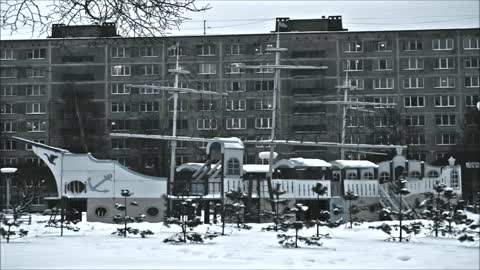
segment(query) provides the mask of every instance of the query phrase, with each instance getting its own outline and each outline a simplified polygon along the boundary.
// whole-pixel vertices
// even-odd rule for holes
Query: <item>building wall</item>
[[[168,94],[164,92],[157,93],[136,88],[122,88],[127,84],[156,83],[162,85],[172,85],[173,79],[167,69],[174,68],[175,58],[170,47],[178,42],[181,48],[180,65],[192,73],[180,77],[180,86],[227,92],[227,97],[213,97],[184,94],[180,96],[178,135],[203,136],[235,136],[244,139],[261,139],[270,137],[271,113],[269,106],[273,91],[273,73],[269,70],[230,70],[231,63],[244,63],[248,65],[274,64],[274,55],[264,50],[274,44],[275,36],[271,34],[242,35],[173,37],[145,39],[120,38],[23,40],[1,41],[2,100],[1,166],[13,165],[26,162],[41,164],[24,146],[9,141],[12,135],[38,140],[76,152],[91,152],[97,158],[113,158],[137,171],[151,175],[164,176],[168,174],[169,149],[165,142],[117,139],[111,139],[108,135],[111,131],[120,132],[169,134],[173,112],[169,108]],[[304,105],[302,101],[340,100],[343,94],[334,87],[343,83],[347,60],[351,60],[349,79],[363,81],[363,89],[349,92],[354,100],[395,102],[402,118],[421,117],[417,125],[400,130],[398,123],[394,123],[395,129],[368,113],[350,109],[346,142],[387,143],[409,143],[408,155],[410,159],[420,159],[430,162],[449,156],[462,144],[475,154],[480,152],[478,125],[464,115],[478,115],[473,106],[479,95],[479,38],[478,29],[441,29],[435,30],[363,32],[309,32],[281,33],[281,46],[289,49],[281,55],[282,64],[327,66],[327,70],[298,70],[282,71],[281,89],[277,137],[285,139],[338,141],[340,136],[340,105]],[[276,151],[282,154],[278,158],[302,156],[330,160],[338,158],[338,150],[333,149],[279,146]],[[206,160],[204,144],[180,143],[177,152],[177,164]],[[245,163],[259,163],[258,152],[265,150],[260,146],[246,145]],[[404,79],[424,79],[422,88],[405,88]],[[410,39],[422,44],[421,50],[405,50],[404,46]],[[455,85],[437,88],[433,81],[447,78]],[[406,67],[416,59],[423,62],[423,68],[413,70]],[[417,97],[423,106],[411,107],[406,103]],[[379,119],[389,112],[384,108],[374,108]],[[438,50],[434,45],[438,43],[442,46],[453,44],[452,48]],[[352,70],[356,59],[363,64],[358,70]],[[469,37],[476,41],[473,49],[468,48]],[[362,154],[349,153],[351,158],[366,157]],[[393,79],[392,86],[383,87],[387,79]],[[217,121],[210,130],[209,124],[211,119]],[[355,50],[355,40],[361,47]]]

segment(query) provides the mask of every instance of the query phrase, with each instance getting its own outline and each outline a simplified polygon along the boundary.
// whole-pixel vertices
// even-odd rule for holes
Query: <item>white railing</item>
[[[359,179],[361,180],[344,180],[344,186],[345,192],[350,191],[354,192],[357,195],[361,197],[377,197],[379,196],[378,189],[378,180],[363,180]]]
[[[331,186],[329,180],[315,180],[293,179],[272,179],[272,187],[275,188],[276,184],[280,184],[280,189],[286,191],[286,193],[280,197],[287,199],[302,199],[317,198],[317,194],[312,191],[312,189],[317,183],[321,183],[323,185],[327,187],[327,193],[319,198],[331,198]],[[248,191],[248,186],[249,182],[241,179],[235,178],[225,178],[224,189],[226,193],[229,189],[236,190],[240,189],[242,192],[247,193]],[[260,197],[264,198],[268,198],[269,195],[266,181],[260,181]],[[252,187],[252,197],[258,197],[257,187]]]
[[[440,178],[422,178],[424,179],[419,179],[417,180],[413,179],[409,179],[407,182],[406,187],[410,192],[410,194],[419,194],[427,192],[434,192],[433,187],[437,182],[441,183],[445,183],[444,179]]]

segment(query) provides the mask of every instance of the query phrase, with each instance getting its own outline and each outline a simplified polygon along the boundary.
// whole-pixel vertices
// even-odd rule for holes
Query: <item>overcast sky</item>
[[[175,30],[168,31],[170,35],[203,35],[203,21],[206,20],[206,35],[220,34],[261,33],[267,33],[273,30],[276,17],[288,17],[292,19],[304,19],[319,18],[323,16],[341,15],[343,19],[343,26],[351,31],[378,30],[427,29],[480,27],[480,8],[478,0],[460,1],[454,0],[416,1],[399,1],[395,0],[385,1],[325,1],[321,0],[301,1],[287,1],[275,0],[267,1],[245,0],[238,1],[224,0],[220,1],[198,0],[198,5],[207,4],[212,8],[206,12],[186,14],[184,15],[192,19],[184,23],[179,31]],[[27,30],[21,32],[11,36],[6,31],[2,31],[2,39],[31,39],[31,33]]]

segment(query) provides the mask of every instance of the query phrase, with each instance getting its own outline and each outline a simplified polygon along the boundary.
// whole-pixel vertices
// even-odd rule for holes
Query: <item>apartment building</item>
[[[178,106],[177,135],[205,137],[232,136],[247,140],[269,139],[272,125],[273,68],[242,68],[242,64],[249,66],[274,64],[274,54],[267,49],[275,46],[275,33],[239,35],[180,36],[149,38],[117,37],[114,24],[100,26],[55,26],[48,39],[0,41],[1,94],[0,109],[0,166],[41,166],[42,162],[30,151],[9,138],[13,135],[82,153],[91,152],[95,157],[114,159],[136,171],[155,176],[168,175],[169,147],[166,142],[135,139],[110,138],[109,132],[122,132],[171,135],[173,104],[168,92],[128,86],[149,84],[173,86],[173,76],[167,70],[174,68],[178,54],[181,69],[189,70],[191,74],[180,76],[180,86],[228,93],[224,96],[180,94]],[[280,28],[280,47],[289,49],[281,54],[281,64],[325,66],[324,70],[282,70],[276,138],[294,140],[339,142],[341,132],[342,105],[305,104],[305,101],[330,101],[343,99],[343,91],[335,87],[344,84],[348,72],[348,83],[357,89],[349,91],[348,100],[378,102],[383,104],[374,106],[351,105],[347,111],[346,143],[409,144],[408,158],[432,162],[444,162],[462,150],[469,159],[480,157],[480,116],[475,107],[480,95],[480,29],[454,29],[350,32],[342,28],[340,16],[313,20],[292,20],[281,18],[285,25]],[[277,148],[281,158],[306,157],[333,160],[339,158],[339,149],[283,146]],[[178,146],[176,163],[205,161],[205,144],[180,142]],[[257,154],[267,148],[260,145],[246,145],[245,163],[262,163]],[[378,161],[382,156],[354,152],[347,155],[348,159],[366,158]]]

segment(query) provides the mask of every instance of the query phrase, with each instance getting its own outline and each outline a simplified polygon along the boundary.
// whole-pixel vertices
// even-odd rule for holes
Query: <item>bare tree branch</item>
[[[76,25],[81,24],[100,24],[106,22],[115,22],[120,35],[141,37],[162,36],[170,29],[178,29],[182,22],[189,19],[185,16],[187,12],[201,12],[209,9],[208,4],[200,7],[195,6],[195,0],[53,0],[52,4],[43,6],[39,3],[46,3],[33,0],[2,0],[0,14],[1,28],[10,30],[12,34],[29,27],[33,36],[47,35],[52,24]]]

